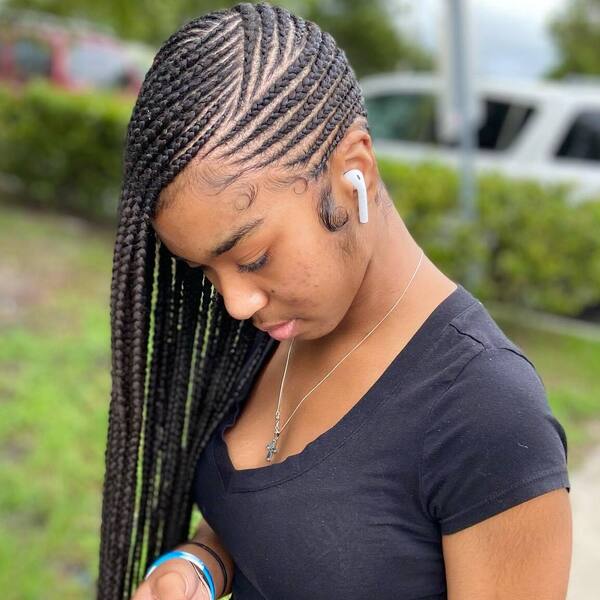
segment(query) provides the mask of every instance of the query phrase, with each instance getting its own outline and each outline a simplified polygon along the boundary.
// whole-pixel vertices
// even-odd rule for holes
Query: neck
[[[398,213],[394,211],[378,230],[372,254],[368,262],[363,279],[352,303],[344,318],[336,330],[341,334],[345,331],[354,332],[366,329],[365,334],[383,317],[406,288],[415,272],[422,251],[408,231]],[[418,272],[400,303],[394,311],[403,312],[410,303],[412,297],[411,290],[420,283],[419,275],[425,261],[424,257]]]

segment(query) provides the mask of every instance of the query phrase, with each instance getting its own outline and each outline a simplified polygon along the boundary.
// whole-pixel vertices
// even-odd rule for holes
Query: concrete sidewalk
[[[600,543],[600,445],[596,447],[588,453],[583,463],[577,470],[570,474],[571,490],[570,494],[573,517],[573,554],[567,600],[589,600],[600,597]]]

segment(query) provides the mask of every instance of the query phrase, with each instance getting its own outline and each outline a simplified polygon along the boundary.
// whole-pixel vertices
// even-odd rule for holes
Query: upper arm
[[[548,492],[524,502],[457,532],[442,536],[443,549],[449,600],[565,600],[571,560],[572,540],[571,508],[567,491],[562,488]]]

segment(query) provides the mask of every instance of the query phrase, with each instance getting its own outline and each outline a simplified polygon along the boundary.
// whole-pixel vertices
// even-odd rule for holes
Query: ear
[[[344,173],[352,169],[357,169],[363,172],[369,205],[374,201],[378,191],[379,174],[372,144],[372,140],[368,132],[358,125],[353,126],[346,134],[333,154],[330,163],[330,168],[332,191],[339,203],[343,203],[346,208],[353,211],[357,210],[355,190],[351,183],[344,178]]]

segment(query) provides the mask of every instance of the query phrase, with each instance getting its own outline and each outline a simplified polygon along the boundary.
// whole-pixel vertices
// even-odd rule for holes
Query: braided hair
[[[112,384],[105,461],[97,600],[128,600],[155,557],[183,542],[189,535],[193,504],[191,489],[195,465],[212,432],[237,398],[270,338],[248,320],[238,321],[227,315],[222,297],[205,277],[171,254],[154,233],[151,221],[166,204],[160,193],[189,163],[209,157],[234,167],[235,175],[214,179],[227,186],[247,171],[275,165],[288,168],[291,179],[317,180],[326,170],[329,157],[354,122],[369,132],[363,98],[353,70],[332,37],[314,23],[270,4],[244,2],[227,9],[216,10],[186,23],[163,43],[144,79],[127,130],[111,284],[111,324]],[[345,224],[329,195],[330,184],[320,196],[319,215],[325,227],[333,231]]]

